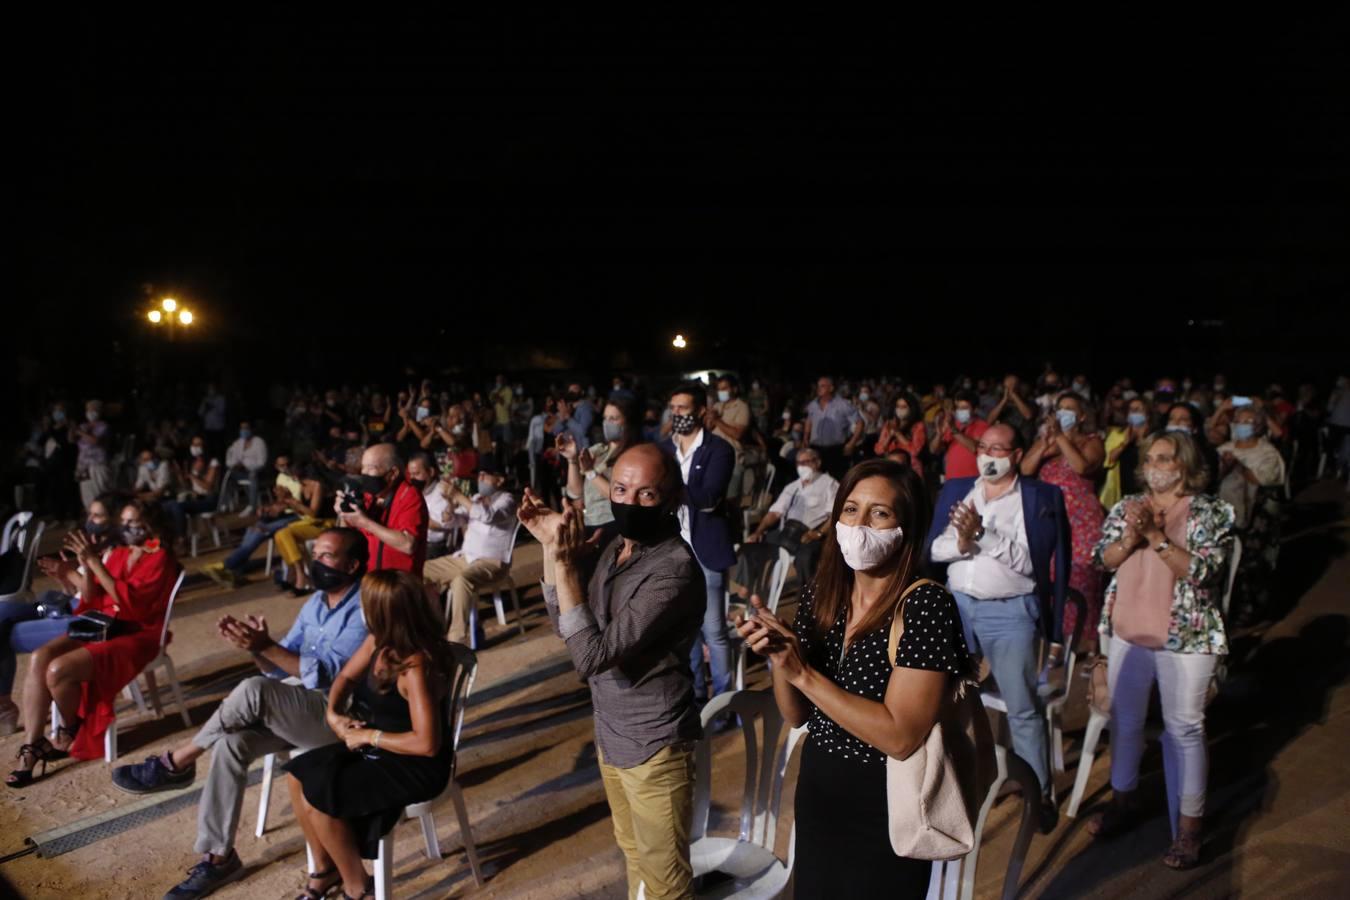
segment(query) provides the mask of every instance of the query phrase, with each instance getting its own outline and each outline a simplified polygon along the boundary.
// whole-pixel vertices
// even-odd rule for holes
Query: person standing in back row
[[[804,438],[805,444],[816,449],[823,462],[824,470],[836,479],[841,479],[848,468],[848,462],[863,434],[864,426],[862,416],[853,405],[835,395],[835,386],[832,378],[823,375],[817,382],[817,398],[807,405]]]

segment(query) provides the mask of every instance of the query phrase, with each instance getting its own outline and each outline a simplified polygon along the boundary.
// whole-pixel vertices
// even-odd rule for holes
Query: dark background
[[[13,212],[18,234],[8,322],[21,400],[138,377],[201,378],[231,369],[244,385],[332,373],[399,380],[403,369],[576,369],[603,379],[614,366],[643,371],[709,364],[809,376],[817,368],[945,379],[960,371],[1037,370],[1045,360],[1101,378],[1226,370],[1231,379],[1327,377],[1344,362],[1347,288],[1348,74],[1342,22],[1269,18],[1256,21],[1025,19],[878,20],[845,13],[786,19],[782,9],[731,4],[711,13],[682,8],[603,18],[556,10],[474,21],[384,8],[345,20],[305,10],[144,15],[69,11],[15,32]],[[145,323],[146,287],[188,302],[200,321],[172,347]],[[676,330],[691,337],[691,351],[677,360],[668,346]]]

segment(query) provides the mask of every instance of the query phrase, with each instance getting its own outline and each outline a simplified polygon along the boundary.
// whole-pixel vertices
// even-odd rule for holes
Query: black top
[[[904,626],[893,663],[885,657],[892,617],[888,614],[877,629],[856,637],[842,660],[846,622],[841,616],[823,639],[816,635],[813,608],[813,586],[803,590],[793,627],[807,663],[845,690],[879,703],[884,700],[892,666],[943,672],[955,675],[968,675],[970,664],[957,605],[949,591],[935,582],[918,587],[905,599]],[[865,762],[883,763],[885,754],[849,733],[813,705],[808,724],[813,744],[828,752]]]

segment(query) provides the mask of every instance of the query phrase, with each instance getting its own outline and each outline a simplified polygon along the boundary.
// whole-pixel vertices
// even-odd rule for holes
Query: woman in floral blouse
[[[1153,682],[1158,683],[1165,726],[1165,777],[1168,794],[1179,799],[1179,818],[1173,825],[1174,842],[1162,861],[1171,868],[1189,868],[1198,864],[1208,768],[1204,716],[1207,693],[1220,657],[1229,650],[1220,606],[1235,512],[1228,503],[1201,493],[1210,478],[1197,445],[1186,433],[1171,432],[1149,436],[1141,445],[1139,480],[1147,492],[1125,497],[1110,511],[1093,554],[1096,562],[1114,573],[1106,594],[1099,630],[1108,642],[1108,681],[1111,703],[1113,805],[1088,830],[1102,839],[1124,832],[1134,823],[1134,796],[1144,744],[1144,726]]]

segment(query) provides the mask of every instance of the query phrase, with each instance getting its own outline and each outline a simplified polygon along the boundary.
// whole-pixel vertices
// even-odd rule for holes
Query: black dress
[[[289,761],[284,768],[299,779],[306,799],[315,809],[351,823],[363,858],[376,859],[380,838],[391,830],[398,821],[405,806],[437,798],[446,788],[451,770],[453,747],[443,701],[441,705],[441,740],[439,752],[433,757],[403,755],[384,749],[349,750],[342,742],[313,749]],[[353,715],[374,728],[391,733],[412,731],[409,705],[393,685],[384,693],[376,689],[369,676],[356,684],[353,693]]]
[[[851,735],[814,706],[808,724],[811,736],[804,749],[796,790],[795,815],[797,836],[795,870],[797,897],[884,896],[893,900],[926,897],[932,862],[898,857],[890,845],[887,806],[885,754]],[[885,657],[891,619],[889,615],[877,630],[856,637],[841,662],[846,624],[842,617],[822,639],[813,633],[812,589],[803,591],[794,625],[806,661],[844,690],[879,702],[883,700],[893,665],[959,674],[965,673],[970,665],[956,603],[946,588],[930,583],[915,589],[905,601],[904,630],[893,662]]]

